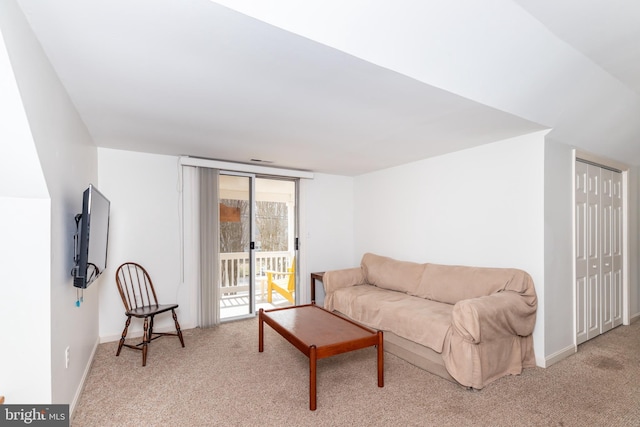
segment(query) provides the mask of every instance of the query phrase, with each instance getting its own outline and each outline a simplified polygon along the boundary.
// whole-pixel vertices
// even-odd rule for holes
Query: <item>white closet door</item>
[[[623,237],[622,173],[581,162],[576,162],[575,173],[575,220],[576,234],[575,249],[576,257],[575,261],[576,277],[575,289],[576,307],[576,344],[581,343],[622,324],[623,248],[622,235]]]
[[[600,264],[600,253],[601,249],[600,240],[600,227],[601,223],[600,218],[600,168],[592,165],[587,165],[588,169],[587,178],[587,193],[588,197],[587,208],[587,261],[588,265],[587,288],[587,339],[590,339],[600,334],[600,281],[601,277]]]
[[[576,162],[575,169],[575,225],[576,229],[575,238],[575,257],[576,277],[575,289],[576,307],[576,335],[577,345],[587,340],[588,308],[588,287],[587,287],[589,268],[587,254],[587,229],[588,177],[588,169],[587,164],[580,162]]]
[[[612,172],[612,187],[613,191],[612,196],[612,249],[613,253],[612,272],[613,283],[612,306],[613,327],[621,325],[623,321],[622,305],[623,277],[623,209],[622,202],[623,198],[622,193],[622,173],[618,172]]]
[[[601,290],[600,294],[601,300],[601,322],[600,333],[603,333],[613,328],[612,298],[613,294],[613,240],[612,236],[613,222],[613,207],[612,200],[613,196],[612,181],[612,171],[605,169],[601,169],[600,173],[601,195],[600,193],[601,213],[601,264],[600,268],[601,280]]]

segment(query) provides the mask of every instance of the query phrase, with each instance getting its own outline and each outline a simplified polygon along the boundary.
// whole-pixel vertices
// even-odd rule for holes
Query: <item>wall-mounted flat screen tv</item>
[[[77,231],[75,238],[75,254],[74,259],[75,265],[73,269],[73,285],[78,288],[86,288],[98,278],[105,270],[107,266],[107,254],[109,230],[110,202],[95,186],[90,185],[83,193],[82,213],[76,216]]]

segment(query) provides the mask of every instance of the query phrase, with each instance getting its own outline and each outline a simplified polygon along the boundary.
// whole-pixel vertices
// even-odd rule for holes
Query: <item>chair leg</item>
[[[149,333],[149,318],[145,316],[144,323],[143,348],[142,349],[142,367],[146,366],[147,352],[148,348],[148,344],[150,340]]]
[[[153,341],[153,336],[154,320],[154,316],[150,316],[149,331],[149,343],[152,339]]]
[[[184,348],[185,346],[182,333],[180,328],[175,310],[172,310],[172,314],[175,324],[176,330],[182,346]]]
[[[131,316],[127,316],[127,320],[123,331],[122,334],[117,351],[116,356],[120,356],[119,355],[124,344],[128,329],[129,326],[131,321]]]

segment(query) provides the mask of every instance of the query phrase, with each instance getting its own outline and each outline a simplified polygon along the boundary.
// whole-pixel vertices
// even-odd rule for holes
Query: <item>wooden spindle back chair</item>
[[[185,347],[183,337],[175,311],[179,304],[172,304],[162,305],[158,304],[156,293],[150,277],[146,270],[138,263],[128,262],[121,265],[116,272],[116,283],[125,308],[126,322],[119,344],[116,356],[119,356],[123,346],[142,351],[142,366],[146,366],[148,344],[153,340],[163,336],[177,336],[183,348]],[[164,332],[158,333],[153,331],[154,321],[154,315],[171,311],[175,325],[176,333],[168,333]],[[143,341],[137,345],[126,344],[125,340],[132,317],[144,319],[143,334]]]

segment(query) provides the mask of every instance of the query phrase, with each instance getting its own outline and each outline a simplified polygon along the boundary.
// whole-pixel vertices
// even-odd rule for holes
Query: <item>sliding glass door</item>
[[[296,194],[296,181],[276,179],[269,177],[257,177],[253,175],[221,172],[219,178],[219,191],[220,213],[219,221],[220,239],[220,320],[226,320],[254,315],[257,309],[278,307],[295,304],[296,275],[295,268],[297,235]]]
[[[221,320],[249,315],[253,313],[254,297],[252,278],[252,258],[251,244],[253,237],[252,211],[253,207],[254,182],[255,178],[251,175],[234,175],[221,172],[219,178],[219,197],[220,215],[219,220],[220,242],[220,316]]]
[[[263,177],[259,177],[256,181],[256,208],[255,212],[256,236],[256,259],[257,301],[258,307],[271,308],[292,305],[296,303],[296,274],[297,234],[296,181]]]

